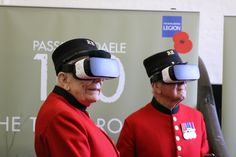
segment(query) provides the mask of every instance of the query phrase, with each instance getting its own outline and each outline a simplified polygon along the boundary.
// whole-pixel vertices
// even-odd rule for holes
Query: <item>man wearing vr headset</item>
[[[119,69],[117,61],[111,58],[111,54],[102,50],[98,50],[93,40],[80,38],[67,41],[54,50],[52,58],[55,67],[57,78],[57,84],[47,98],[41,107],[37,117],[35,131],[35,150],[38,157],[118,157],[119,155],[117,150],[111,139],[100,129],[98,128],[90,118],[86,110],[90,105],[98,100],[101,90],[103,81],[106,79],[111,79],[119,76]]]
[[[197,65],[188,64],[183,62],[175,50],[169,50],[152,55],[143,61],[148,76],[151,82],[153,97],[152,101],[126,118],[116,146],[120,152],[121,157],[203,157],[208,154],[209,149],[205,125],[203,117],[200,112],[181,103],[186,97],[186,82],[199,79],[199,71]]]

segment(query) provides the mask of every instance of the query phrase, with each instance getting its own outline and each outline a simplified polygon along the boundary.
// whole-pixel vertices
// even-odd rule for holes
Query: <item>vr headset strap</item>
[[[64,72],[73,73],[74,75],[75,76],[76,76],[76,74],[79,72],[75,70],[77,69],[76,68],[75,64],[66,64],[62,65],[62,71]],[[84,68],[83,66],[85,74],[86,75],[92,76],[92,74],[90,70],[90,66],[88,60],[84,60],[86,61],[81,64],[84,64]],[[76,77],[76,78],[80,78],[78,77]]]
[[[162,74],[159,72],[151,76],[150,81],[153,82],[160,80],[162,80]]]
[[[62,71],[65,72],[71,73],[75,73],[75,65],[73,64],[64,64],[62,67]]]

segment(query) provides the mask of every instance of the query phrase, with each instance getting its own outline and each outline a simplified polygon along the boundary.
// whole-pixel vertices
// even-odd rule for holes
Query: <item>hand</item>
[[[205,154],[204,157],[216,157],[215,154],[211,153],[209,154]]]

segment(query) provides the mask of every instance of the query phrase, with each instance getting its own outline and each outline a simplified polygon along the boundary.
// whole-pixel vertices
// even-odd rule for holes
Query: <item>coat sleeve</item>
[[[50,125],[46,130],[44,135],[45,144],[46,144],[49,151],[50,157],[91,157],[87,134],[86,131],[80,122],[74,117],[68,113],[61,113],[55,117],[50,124]]]
[[[127,121],[127,119],[124,123],[124,124],[119,137],[117,143],[117,149],[118,149],[120,153],[120,157],[135,157],[135,150],[134,131],[133,129]]]
[[[208,154],[209,152],[209,146],[207,136],[206,127],[204,119],[202,113],[201,115],[201,120],[202,134],[203,132],[202,137],[201,152],[201,156],[204,157],[204,155]]]

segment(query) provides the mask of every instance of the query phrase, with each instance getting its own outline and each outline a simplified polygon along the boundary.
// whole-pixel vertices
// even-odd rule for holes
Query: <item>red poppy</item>
[[[177,52],[182,53],[188,53],[192,48],[192,42],[193,41],[189,40],[189,35],[185,32],[177,32],[173,37],[174,44],[174,48]]]

